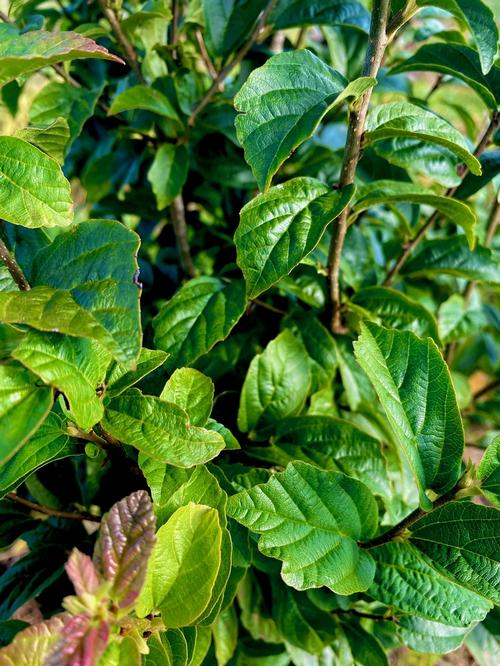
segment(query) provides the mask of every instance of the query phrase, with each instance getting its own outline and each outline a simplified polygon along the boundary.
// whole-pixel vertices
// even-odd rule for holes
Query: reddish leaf
[[[155,541],[155,519],[151,502],[146,491],[137,491],[115,504],[103,518],[99,536],[94,553],[94,563],[99,573],[107,580],[113,582],[112,597],[121,608],[129,606],[135,601],[144,583],[147,563]]]
[[[0,666],[30,666],[33,662],[33,655],[36,655],[37,663],[44,663],[54,649],[54,645],[58,640],[65,623],[69,619],[69,615],[65,614],[62,614],[51,617],[50,619],[27,628],[17,634],[9,645],[0,650]]]
[[[75,590],[78,595],[85,593],[94,593],[99,586],[99,579],[94,565],[90,557],[74,548],[65,566],[66,572],[74,586]]]
[[[95,620],[84,613],[72,617],[65,623],[60,633],[60,638],[50,655],[45,662],[44,666],[95,666],[106,647],[109,639],[110,632],[108,623],[103,620]]]

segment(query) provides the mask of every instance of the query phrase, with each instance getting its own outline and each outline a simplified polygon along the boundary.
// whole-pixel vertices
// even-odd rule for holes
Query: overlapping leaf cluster
[[[499,282],[500,76],[496,6],[481,0],[231,0],[63,1],[57,4],[12,0],[0,14],[0,427],[0,666],[259,666],[386,665],[390,655],[441,654],[467,648],[482,666],[496,664],[500,638]]]

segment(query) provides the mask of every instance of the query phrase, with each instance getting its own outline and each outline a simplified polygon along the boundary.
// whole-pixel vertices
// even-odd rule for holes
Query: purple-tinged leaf
[[[103,620],[95,620],[86,614],[78,614],[68,619],[60,631],[59,639],[48,658],[44,661],[44,666],[96,666],[108,643],[110,632],[109,624]]]
[[[84,593],[93,593],[99,588],[99,578],[93,562],[89,556],[74,548],[65,566],[65,570],[73,585],[77,594],[80,595]]]
[[[34,663],[39,664],[43,664],[53,650],[56,643],[60,637],[61,632],[65,624],[69,619],[69,615],[65,614],[59,614],[45,621],[29,627],[18,633],[10,644],[0,650],[0,666],[33,666]],[[32,659],[36,654],[36,662]]]
[[[124,64],[123,60],[112,54],[105,48],[99,45],[94,41],[76,32],[52,32],[37,30],[19,35],[14,32],[2,36],[2,41],[0,45],[0,87],[20,76],[49,65],[79,58],[96,58],[110,60]]]
[[[99,536],[94,553],[94,563],[98,572],[107,580],[113,583],[111,594],[114,601],[122,608],[128,607],[136,600],[143,585],[146,573],[147,563],[155,541],[155,520],[152,504],[146,491],[141,490],[133,493],[115,504],[103,518]]]

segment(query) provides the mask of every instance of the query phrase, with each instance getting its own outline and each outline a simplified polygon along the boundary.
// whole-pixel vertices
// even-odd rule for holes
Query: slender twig
[[[279,30],[274,33],[271,43],[270,49],[273,54],[277,54],[282,52],[284,47],[286,35],[285,37],[285,31]]]
[[[269,15],[275,5],[277,0],[270,0],[267,6],[262,13],[260,18],[250,36],[233,58],[217,75],[212,85],[192,112],[188,120],[188,126],[194,126],[198,116],[209,103],[212,99],[218,90],[220,85],[234,68],[242,61],[259,37]]]
[[[52,67],[66,82],[77,88],[81,88],[82,87],[81,83],[76,80],[76,79],[66,72],[63,65],[59,64],[53,64]]]
[[[201,30],[197,29],[195,32],[195,36],[200,52],[203,62],[211,78],[214,79],[217,77],[217,72],[213,64],[206,47]]]
[[[473,395],[473,401],[477,401],[484,396],[500,387],[500,379],[497,379],[483,387],[474,394]]]
[[[492,243],[496,233],[497,228],[500,223],[500,202],[496,196],[491,210],[488,220],[484,243],[486,247],[490,247]]]
[[[309,26],[305,25],[307,26],[302,26],[299,31],[295,44],[294,48],[299,50],[302,46],[302,44],[309,28]]]
[[[261,307],[277,314],[284,315],[288,314],[287,313],[287,312],[268,303],[257,298],[253,298],[252,300],[251,298],[251,303]]]
[[[337,609],[333,611],[333,615],[342,614],[351,614],[361,618],[386,621],[388,620],[398,622],[399,618],[396,615],[378,614],[359,611],[356,609]]]
[[[12,492],[10,492],[5,496],[8,499],[31,509],[32,510],[46,515],[64,519],[68,519],[82,521],[89,521],[99,523],[101,519],[87,512],[68,512],[55,509],[35,503],[29,500],[23,498]]]
[[[139,66],[137,55],[134,48],[123,31],[119,20],[114,10],[106,6],[105,0],[99,0],[100,7],[104,15],[110,24],[114,34],[131,68],[139,80],[144,83],[145,81]]]
[[[387,286],[391,285],[405,263],[409,256],[424,237],[429,229],[434,226],[435,222],[439,219],[439,212],[435,211],[428,219],[413,238],[403,245],[403,249],[395,264],[388,272],[383,284]],[[495,111],[489,124],[478,143],[473,153],[475,157],[479,157],[484,151],[489,144],[494,133],[498,127],[500,122],[500,113]],[[458,186],[446,189],[444,196],[448,197],[452,197],[458,189]],[[465,167],[462,171],[462,177],[466,176],[469,168]]]
[[[173,201],[170,208],[172,223],[174,232],[176,239],[181,265],[185,273],[191,277],[196,277],[198,272],[192,260],[190,247],[187,235],[187,227],[184,202],[181,193]]]
[[[178,40],[178,25],[180,9],[179,4],[179,0],[173,0],[173,13],[171,27],[171,46],[173,47],[172,54],[174,60],[177,60],[177,56],[178,56],[176,47]]]
[[[7,14],[6,14],[2,11],[0,11],[0,18],[3,22],[8,23],[12,23],[11,19],[9,18]]]
[[[328,260],[328,269],[332,310],[331,328],[333,332],[344,332],[341,316],[341,300],[339,280],[341,255],[348,225],[349,209],[346,208],[334,222]],[[350,114],[344,158],[339,185],[342,188],[353,183],[357,166],[361,153],[361,142],[372,91],[371,87],[356,103]],[[390,5],[390,0],[375,0],[372,13],[369,41],[362,75],[376,78],[379,69],[382,62],[387,42],[386,29]]]
[[[92,430],[88,432],[82,430],[75,425],[68,425],[67,428],[67,434],[73,437],[79,438],[85,441],[88,441],[99,445],[105,447],[109,444],[107,441],[98,435]]]
[[[444,75],[443,74],[439,74],[436,80],[424,99],[424,102],[428,102],[430,98],[434,93],[440,86],[443,81],[444,77]]]
[[[1,238],[0,241],[0,260],[4,263],[13,279],[21,291],[26,291],[30,290],[30,286],[22,270]]]

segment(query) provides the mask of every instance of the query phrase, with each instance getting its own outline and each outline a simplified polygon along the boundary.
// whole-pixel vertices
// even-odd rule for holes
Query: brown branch
[[[187,225],[185,215],[185,208],[183,199],[180,193],[173,201],[170,208],[172,224],[177,244],[181,265],[185,273],[191,277],[196,277],[198,272],[193,262],[189,243],[187,235]]]
[[[13,279],[21,291],[26,291],[30,290],[30,286],[22,270],[3,241],[0,238],[0,260],[4,263]]]
[[[268,303],[257,298],[252,298],[250,302],[254,304],[270,311],[274,313],[282,315],[286,315],[288,313],[287,312]]]
[[[217,72],[214,66],[207,50],[203,36],[200,29],[196,29],[195,36],[200,52],[203,62],[210,76],[214,80],[217,76]]]
[[[99,4],[104,15],[110,24],[114,34],[131,68],[137,77],[143,84],[145,81],[139,66],[137,55],[133,46],[124,33],[119,20],[115,11],[106,5],[106,0],[99,0]]]
[[[8,23],[12,23],[12,22],[8,15],[6,14],[2,11],[0,11],[0,18],[3,22]]]
[[[173,48],[172,54],[175,61],[177,59],[177,50],[176,48],[178,40],[178,24],[180,9],[179,4],[179,0],[173,0],[173,9],[171,37],[171,44]]]
[[[195,124],[198,116],[209,103],[216,93],[221,85],[232,70],[242,61],[259,37],[269,15],[273,9],[277,0],[270,0],[267,6],[264,10],[251,35],[236,54],[231,62],[228,63],[217,75],[212,85],[192,112],[188,120],[188,126],[192,128]]]
[[[332,309],[331,328],[333,332],[345,332],[341,317],[341,300],[339,279],[341,255],[348,225],[349,210],[347,207],[333,223],[333,229],[328,260],[328,271]],[[350,114],[343,164],[339,184],[341,188],[353,183],[357,166],[361,153],[361,142],[372,91],[371,87],[356,103]],[[379,69],[382,62],[387,42],[386,27],[389,14],[390,0],[375,0],[372,13],[370,32],[367,51],[362,75],[376,78]]]
[[[101,519],[87,512],[70,512],[62,511],[32,502],[19,496],[13,492],[9,492],[6,496],[6,498],[39,513],[59,518],[83,521],[100,522]]]
[[[365,612],[354,609],[337,609],[332,611],[334,615],[339,614],[352,614],[358,617],[362,618],[387,621],[388,620],[398,622],[399,618],[393,615],[379,614]]]
[[[393,266],[387,274],[383,284],[387,287],[391,285],[405,263],[409,256],[424,237],[429,229],[432,228],[439,217],[439,212],[435,211],[417,233],[414,238],[409,241],[403,246],[403,250]],[[489,144],[493,135],[500,123],[500,113],[495,111],[488,126],[479,141],[473,154],[475,157],[479,157],[484,151]],[[458,186],[446,189],[444,196],[448,197],[452,197],[458,189]],[[469,170],[466,166],[462,172],[462,179],[466,176]]]

